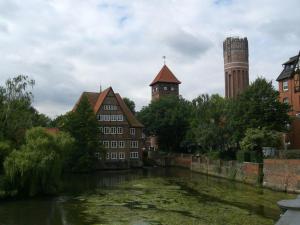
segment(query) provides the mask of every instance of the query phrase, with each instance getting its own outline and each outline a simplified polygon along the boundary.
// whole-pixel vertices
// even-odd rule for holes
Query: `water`
[[[64,193],[56,197],[47,197],[13,201],[5,201],[0,203],[0,225],[75,225],[108,224],[119,225],[123,224],[142,225],[157,225],[161,224],[180,225],[264,225],[273,224],[278,219],[280,212],[276,204],[279,199],[295,198],[295,196],[269,190],[257,188],[247,185],[217,178],[209,177],[183,169],[173,168],[153,168],[127,171],[101,172],[87,175],[85,174],[69,175],[65,177],[63,187]]]

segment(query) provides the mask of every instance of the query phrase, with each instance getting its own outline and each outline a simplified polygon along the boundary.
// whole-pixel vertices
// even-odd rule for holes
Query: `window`
[[[111,159],[117,159],[118,155],[117,156],[117,152],[111,152]]]
[[[117,127],[117,134],[123,134],[123,127]]]
[[[295,74],[294,79],[295,92],[300,92],[300,74],[298,73],[299,74]]]
[[[289,104],[289,99],[287,97],[283,99],[283,103]]]
[[[288,91],[288,81],[286,80],[287,81],[283,81],[283,91]]]
[[[117,110],[117,106],[115,105],[104,105],[103,108],[105,110],[111,110],[109,111],[113,110]]]
[[[109,148],[109,141],[103,141],[103,144],[104,148]]]
[[[104,134],[110,134],[111,130],[110,127],[104,127]]]
[[[118,146],[118,142],[116,141],[111,141],[111,148],[117,148]]]
[[[176,89],[173,87],[171,87],[171,91],[174,91]]]
[[[110,154],[109,151],[106,155],[106,159],[110,159]]]
[[[97,153],[96,151],[95,156],[99,161],[101,158],[101,154],[98,152]]]
[[[103,127],[99,127],[100,132],[103,133],[104,129]]]
[[[117,128],[115,127],[111,127],[111,134],[116,134],[117,130]]]
[[[123,141],[119,141],[118,145],[119,143],[119,148],[125,148],[125,142]]]
[[[130,133],[131,135],[135,135],[135,128],[130,128]]]
[[[168,89],[168,87],[165,86],[164,89],[166,92]]]
[[[130,147],[133,148],[138,148],[138,141],[131,141]]]
[[[125,159],[125,153],[123,152],[119,152],[119,159]]]
[[[123,115],[117,115],[118,117],[117,121],[118,120],[119,121],[123,121]]]
[[[116,115],[111,115],[111,121],[116,121],[117,120]]]
[[[135,159],[138,158],[139,158],[139,156],[138,152],[130,152],[130,158],[134,159],[135,157]]]

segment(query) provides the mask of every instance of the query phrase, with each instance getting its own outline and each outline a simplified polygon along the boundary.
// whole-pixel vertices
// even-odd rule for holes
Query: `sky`
[[[0,0],[0,85],[4,85],[5,80],[20,74],[26,75],[35,80],[34,95],[34,105],[39,111],[53,118],[70,110],[84,90],[97,92],[110,86],[123,97],[128,97],[134,101],[138,110],[150,103],[151,91],[149,85],[163,65],[162,56],[166,56],[166,64],[181,82],[180,93],[183,97],[190,100],[203,93],[224,95],[223,41],[226,37],[233,36],[247,37],[249,43],[250,81],[254,81],[259,75],[271,80],[276,88],[276,79],[282,69],[282,63],[298,53],[300,49],[300,0],[153,0],[25,0]]]

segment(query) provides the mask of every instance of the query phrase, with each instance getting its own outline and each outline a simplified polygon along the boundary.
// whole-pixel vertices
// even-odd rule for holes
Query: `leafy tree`
[[[231,101],[231,110],[229,114],[230,116],[229,120],[232,128],[232,135],[233,139],[237,144],[245,135],[245,133],[248,128],[260,128],[265,127],[265,129],[270,130],[281,132],[282,131],[286,131],[287,125],[290,121],[288,114],[290,108],[287,104],[279,102],[279,92],[274,89],[272,83],[263,78],[257,78],[237,99]]]
[[[2,141],[1,143],[0,141],[0,174],[3,173],[3,164],[6,158],[12,151],[12,149],[10,145],[6,140],[6,142]]]
[[[36,109],[32,107],[31,109],[32,111],[32,125],[35,127],[39,126],[44,127],[51,127],[51,123],[52,121],[49,117],[42,113],[39,113]]]
[[[0,88],[0,138],[12,141],[13,143],[18,145],[22,142],[26,129],[32,127],[32,117],[31,104],[33,96],[29,88],[32,88],[34,85],[34,81],[29,79],[27,76],[20,75],[16,77],[7,80],[5,86]]]
[[[69,160],[69,168],[73,171],[79,172],[83,172],[88,171],[94,169],[95,164],[96,160],[95,153],[98,152],[104,152],[100,144],[100,133],[97,120],[92,108],[88,100],[87,96],[84,95],[82,98],[75,111],[67,114],[63,121],[63,130],[67,131],[74,137],[75,141],[75,148]]]
[[[131,111],[134,115],[135,113],[135,105],[134,101],[133,101],[126,97],[124,97],[123,100],[127,106]]]
[[[280,144],[280,133],[275,131],[268,130],[268,129],[264,127],[262,128],[248,128],[245,133],[245,136],[242,140],[240,144],[243,151],[255,151],[258,155],[262,156],[263,154],[262,153],[263,147],[278,147]]]
[[[39,128],[32,128],[26,132],[25,143],[19,150],[14,150],[6,159],[4,163],[5,173],[9,181],[11,188],[18,191],[19,195],[23,195],[34,196],[40,194],[52,194],[58,191],[62,172],[64,159],[73,145],[74,141],[69,134],[61,132],[57,134],[50,134],[43,128],[37,127]]]
[[[203,94],[192,101],[192,114],[190,124],[191,122],[191,128],[188,133],[187,137],[201,147],[202,151],[207,151],[211,150],[218,151],[223,151],[228,149],[229,133],[228,124],[226,120],[227,116],[228,108],[228,101],[218,95],[214,95],[210,96],[206,94]]]
[[[150,135],[154,135],[158,136],[159,146],[161,150],[174,152],[182,150],[181,144],[184,140],[187,131],[189,127],[190,106],[189,102],[181,98],[174,96],[168,96],[152,102],[146,107],[145,107],[137,114],[138,118],[145,126],[145,130],[146,134]]]

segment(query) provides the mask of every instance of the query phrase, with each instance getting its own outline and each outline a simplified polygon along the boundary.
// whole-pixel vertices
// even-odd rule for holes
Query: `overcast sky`
[[[151,94],[149,85],[163,65],[162,55],[166,56],[168,66],[182,83],[180,87],[180,92],[184,98],[192,99],[202,93],[218,93],[224,96],[224,84],[222,42],[228,36],[236,36],[247,37],[249,42],[250,74],[250,82],[258,76],[263,76],[270,80],[275,80],[282,68],[281,64],[300,50],[300,0],[294,0],[130,0],[126,1],[102,0],[0,0],[0,82],[2,86],[7,78],[20,74],[25,74],[36,80],[34,105],[41,112],[53,117],[70,110],[83,91],[99,91],[100,85],[104,88],[111,86],[118,93],[135,101],[138,109],[149,103]]]

